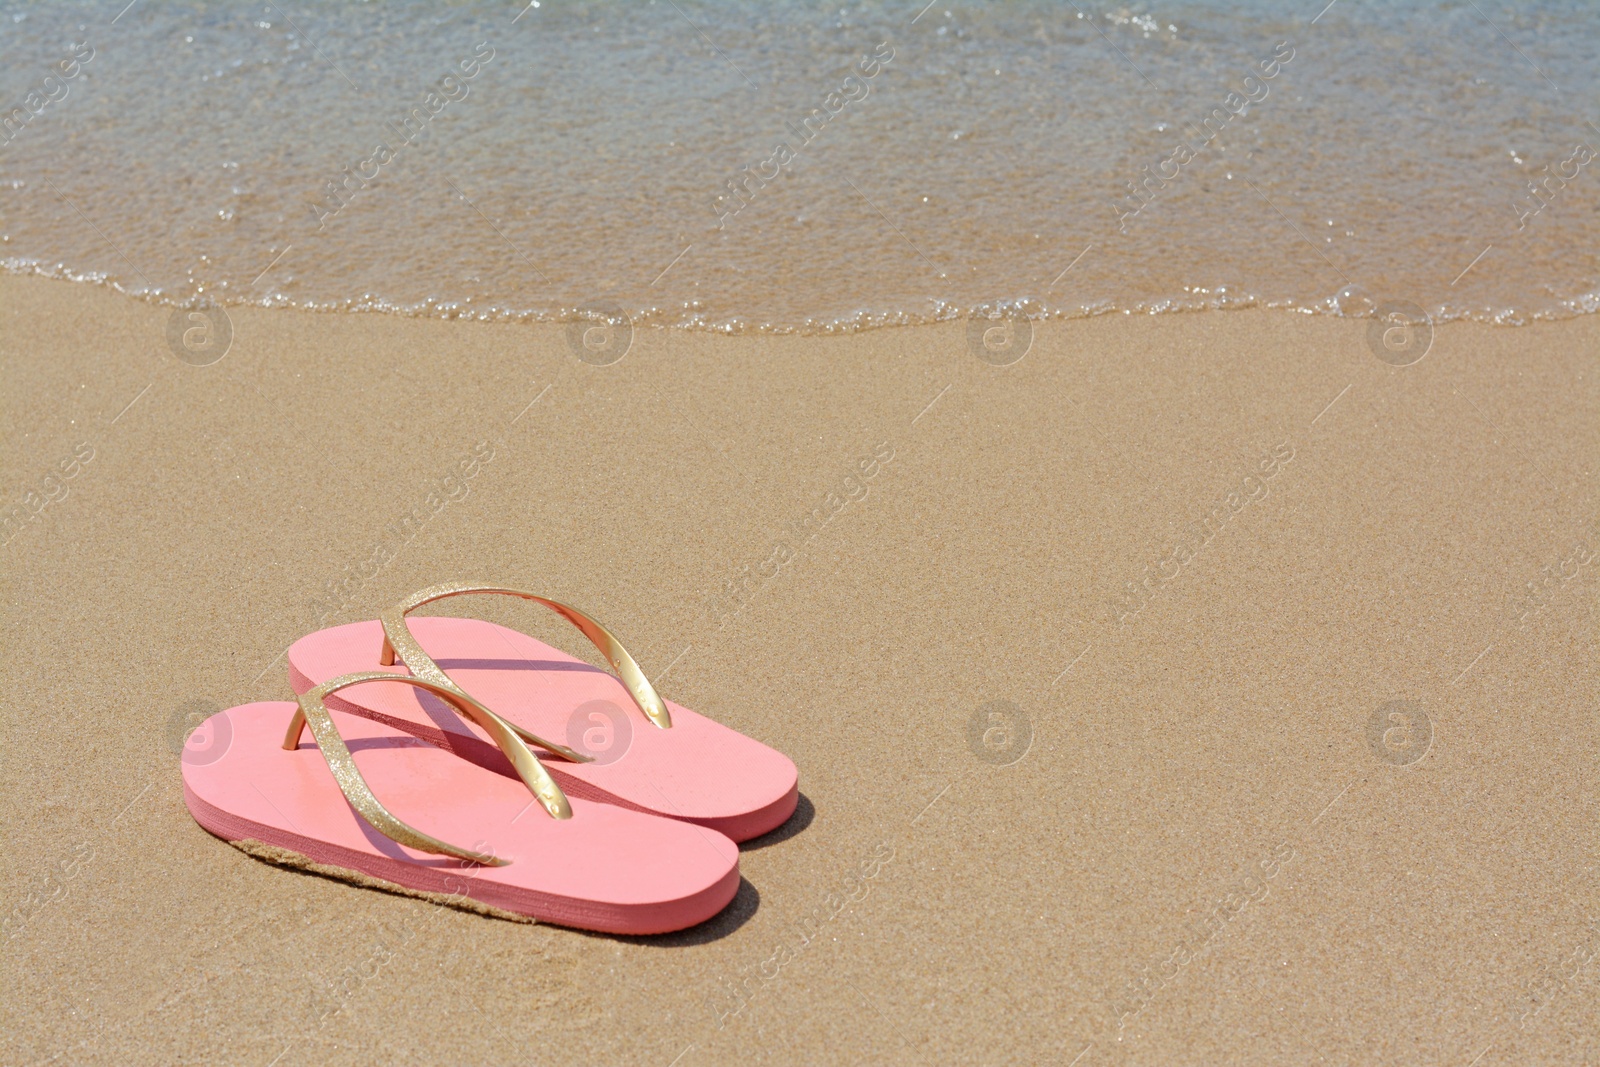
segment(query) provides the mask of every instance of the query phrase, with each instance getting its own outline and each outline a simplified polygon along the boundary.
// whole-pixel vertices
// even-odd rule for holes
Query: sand
[[[166,348],[166,311],[90,285],[0,277],[7,505],[64,490],[4,546],[4,1063],[715,1063],[1431,1064],[1594,1063],[1600,1052],[1600,874],[1596,867],[1599,318],[1507,328],[1443,324],[1420,363],[1396,368],[1373,357],[1362,321],[1257,310],[1044,323],[1020,363],[996,368],[973,357],[961,323],[817,339],[640,330],[623,361],[603,368],[574,359],[562,329],[235,308],[233,350],[211,367],[181,364]],[[722,918],[681,935],[634,940],[519,925],[267,865],[205,834],[182,806],[178,752],[186,725],[210,709],[289,696],[282,651],[319,622],[357,621],[423,584],[468,576],[531,588],[577,603],[612,625],[666,694],[791,754],[806,798],[794,824],[743,851],[744,889]],[[402,537],[390,532],[479,441],[493,450],[465,492]],[[529,605],[459,602],[591,658],[579,638]],[[785,539],[798,551],[776,574],[766,563]],[[1150,567],[1148,590],[1114,605]],[[399,554],[371,573],[386,537]]]

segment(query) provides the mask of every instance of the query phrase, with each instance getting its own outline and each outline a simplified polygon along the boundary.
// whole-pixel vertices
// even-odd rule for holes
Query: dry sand
[[[4,1063],[718,1063],[1433,1064],[1594,1063],[1600,1059],[1600,874],[1597,864],[1600,317],[1518,328],[1443,325],[1422,362],[1400,369],[1373,358],[1362,322],[1257,310],[1044,324],[1023,361],[998,369],[971,356],[961,324],[812,339],[642,331],[616,366],[580,364],[559,329],[235,309],[233,351],[209,368],[180,364],[165,348],[166,311],[90,285],[0,277],[7,505],[18,502],[80,444],[94,450],[58,499],[5,545]],[[183,808],[177,752],[187,714],[290,694],[280,653],[317,623],[315,600],[482,439],[494,459],[376,575],[356,579],[330,621],[360,620],[422,584],[468,576],[536,589],[580,604],[614,627],[668,695],[790,753],[806,800],[796,824],[743,852],[744,891],[719,920],[679,936],[636,940],[517,925],[266,865],[205,834]],[[715,600],[881,444],[894,458],[720,629]],[[1283,442],[1294,453],[1186,564],[1169,555],[1180,533]],[[969,748],[969,719],[992,701],[1012,701],[1032,726],[1027,753],[1012,749]],[[471,609],[593,656],[534,607],[479,601]],[[1107,604],[1148,565],[1172,577],[1125,622]],[[1392,700],[1424,713],[1412,732],[1368,724]]]

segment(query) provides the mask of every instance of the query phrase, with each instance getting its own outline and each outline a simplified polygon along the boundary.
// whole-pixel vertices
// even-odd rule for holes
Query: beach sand
[[[640,330],[620,363],[593,367],[574,358],[564,328],[232,308],[233,349],[212,367],[181,364],[166,348],[167,310],[92,285],[0,276],[7,506],[69,468],[66,491],[4,545],[4,1052],[4,1063],[714,1063],[1431,1064],[1592,1063],[1600,1059],[1600,873],[1596,867],[1599,320],[1439,327],[1422,361],[1394,368],[1368,349],[1366,321],[1258,310],[1042,322],[1024,359],[1000,368],[974,358],[962,323],[813,337]],[[635,940],[508,923],[267,865],[201,831],[183,807],[178,753],[189,716],[254,700],[290,698],[282,652],[316,626],[368,618],[409,591],[456,577],[519,585],[579,604],[613,627],[668,696],[781,749],[799,764],[804,802],[794,825],[743,851],[744,889],[725,915],[685,934]],[[479,441],[494,450],[466,491],[400,539],[392,532]],[[447,608],[504,621],[591,659],[580,638],[530,607],[477,599]],[[1239,503],[1180,559],[1174,548],[1234,490]],[[1136,612],[1113,601],[1149,567],[1154,591]],[[775,575],[766,563],[785,539],[798,551]]]

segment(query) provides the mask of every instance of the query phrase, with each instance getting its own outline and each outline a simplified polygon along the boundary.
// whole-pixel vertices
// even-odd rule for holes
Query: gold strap
[[[307,725],[346,799],[373,828],[401,844],[427,852],[448,855],[489,865],[502,865],[511,862],[453,846],[413,828],[394,816],[379,802],[363,778],[328,711],[324,698],[350,686],[379,681],[401,682],[436,694],[485,729],[513,764],[519,775],[552,817],[559,819],[571,818],[573,812],[563,792],[509,724],[469,696],[424,679],[378,671],[347,674],[315,687],[298,697],[298,709],[291,718],[282,748],[295,750]]]
[[[543,604],[567,619],[589,639],[617,673],[641,713],[658,728],[669,729],[672,725],[667,707],[631,656],[608,630],[585,613],[571,606],[528,592],[506,588],[444,583],[420,591],[379,615],[385,635],[380,661],[384,665],[393,665],[396,654],[415,677],[424,678],[461,696],[468,696],[427,654],[411,633],[405,619],[410,612],[431,602],[454,596],[481,593],[513,596]],[[570,759],[587,762],[591,759],[566,748],[552,744],[513,724],[506,724],[524,739],[552,750]]]

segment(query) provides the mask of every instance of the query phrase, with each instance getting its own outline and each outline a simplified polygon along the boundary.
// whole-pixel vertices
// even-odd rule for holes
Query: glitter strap
[[[567,798],[536,757],[504,720],[455,687],[440,686],[426,679],[376,671],[347,674],[315,687],[298,697],[298,708],[288,727],[282,748],[295,750],[307,725],[344,796],[369,825],[392,840],[420,851],[451,856],[496,867],[510,861],[454,846],[415,829],[392,814],[379,802],[356,765],[325,704],[326,696],[348,687],[373,682],[395,682],[414,686],[444,699],[486,731],[512,763],[518,774],[553,818],[567,819],[573,815]]]
[[[669,729],[672,725],[668,709],[633,658],[611,632],[579,609],[529,592],[506,588],[446,582],[420,591],[379,615],[385,635],[380,661],[384,665],[392,665],[397,655],[414,676],[426,679],[463,697],[468,696],[425,652],[410,631],[404,617],[413,610],[434,601],[454,596],[483,593],[513,596],[543,604],[569,621],[588,638],[616,672],[641,713],[658,728]],[[557,752],[567,758],[588,762],[587,758],[561,746],[551,744],[509,722],[509,727],[524,739]]]

